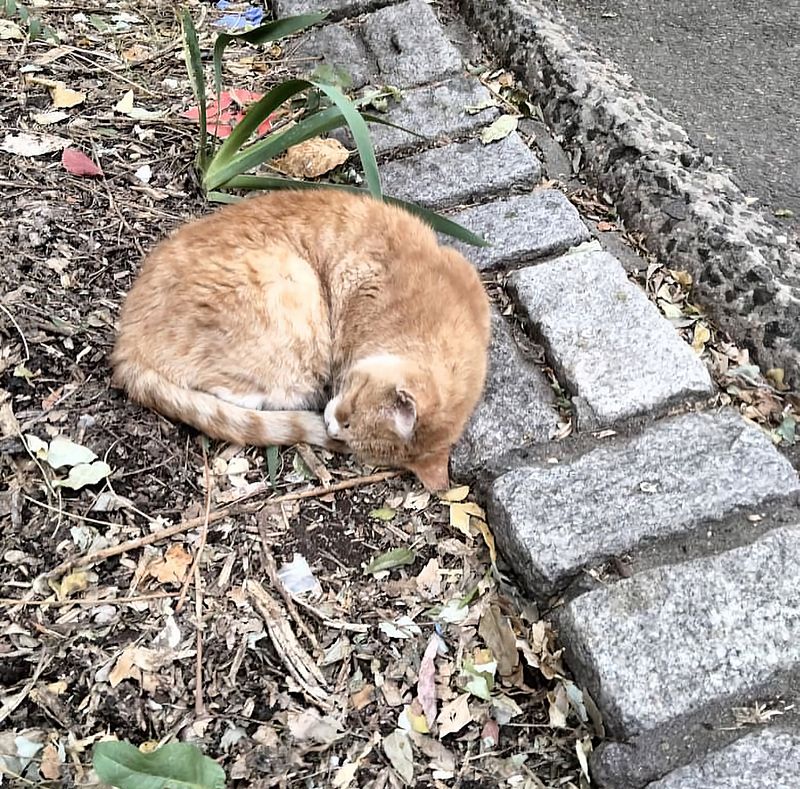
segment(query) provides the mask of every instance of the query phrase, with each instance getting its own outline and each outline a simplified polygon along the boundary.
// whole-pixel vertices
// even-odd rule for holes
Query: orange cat
[[[411,469],[428,489],[447,488],[449,452],[481,396],[485,376],[490,327],[488,300],[476,271],[458,252],[439,245],[431,228],[401,209],[362,196],[316,191],[271,193],[248,199],[183,226],[150,253],[123,306],[112,360],[114,384],[124,389],[134,401],[189,424],[212,437],[243,445],[290,444],[303,441],[341,450],[343,443],[363,461]]]

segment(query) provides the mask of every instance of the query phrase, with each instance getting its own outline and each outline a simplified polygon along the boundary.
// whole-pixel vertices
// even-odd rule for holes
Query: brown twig
[[[204,518],[201,530],[200,539],[191,568],[187,574],[183,584],[178,602],[175,611],[177,615],[182,611],[190,583],[195,575],[195,571],[198,567],[200,558],[206,544],[211,506],[211,482],[207,456],[205,446],[203,446],[204,472],[204,479],[206,490],[206,494]]]
[[[114,598],[95,598],[55,600],[50,599],[42,600],[30,600],[11,598],[0,598],[0,606],[18,606],[22,607],[35,606],[43,606],[64,607],[72,605],[88,606],[132,604],[179,596],[177,592],[158,592],[152,594]]]
[[[210,524],[230,515],[230,508],[268,489],[268,482],[263,487],[252,491],[219,509],[210,512],[207,519],[203,516],[190,519],[142,537],[134,539],[82,556],[73,557],[64,561],[44,576],[49,579],[56,578],[76,568],[90,566],[117,555],[146,546],[199,527],[206,523]],[[399,475],[400,471],[388,471],[342,481],[326,487],[322,486],[282,495],[266,501],[253,503],[241,511],[255,511],[266,505],[317,497],[344,490],[385,481]]]
[[[289,614],[311,643],[318,656],[322,656],[322,650],[314,634],[300,615],[292,597],[282,580],[278,574],[275,558],[269,546],[269,540],[264,523],[259,519],[258,527],[264,561],[269,579],[273,587],[281,594]]]

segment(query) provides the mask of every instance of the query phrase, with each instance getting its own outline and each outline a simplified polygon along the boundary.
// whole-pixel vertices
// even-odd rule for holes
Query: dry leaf
[[[424,711],[429,730],[433,726],[436,720],[437,705],[436,700],[435,673],[435,660],[440,642],[439,636],[433,632],[429,641],[420,664],[417,687],[417,692],[420,703]]]
[[[485,520],[485,514],[483,509],[473,502],[467,502],[463,503],[450,503],[450,525],[455,528],[466,536],[470,536],[469,521],[470,515]]]
[[[141,679],[141,671],[134,662],[136,647],[128,647],[121,653],[108,677],[108,681],[113,689],[121,682],[126,679],[134,679],[138,681]]]
[[[51,135],[39,135],[27,133],[21,133],[17,135],[7,134],[0,145],[0,150],[7,153],[28,157],[35,157],[61,150],[69,144],[69,140]]]
[[[362,689],[351,695],[351,702],[356,710],[360,710],[372,703],[375,698],[375,686],[371,684],[366,684]]]
[[[87,572],[78,570],[64,577],[58,585],[56,591],[57,595],[60,600],[65,600],[75,593],[86,590],[89,585],[89,580]]]
[[[86,98],[86,94],[69,88],[62,82],[55,82],[50,88],[51,99],[55,108],[60,109],[74,107],[84,102]]]
[[[418,591],[422,597],[428,600],[432,600],[438,598],[441,593],[441,583],[439,563],[436,558],[431,558],[420,573],[415,577],[415,583]]]
[[[332,170],[346,161],[349,157],[349,152],[338,140],[330,139],[315,138],[288,148],[285,154],[274,161],[273,166],[281,172],[292,177],[305,178],[312,178],[320,176]]]
[[[516,646],[516,637],[508,617],[504,616],[496,605],[491,605],[484,612],[479,623],[479,634],[491,651],[492,655],[497,662],[500,676],[509,676],[515,672],[519,663],[519,653]]]
[[[487,523],[479,518],[473,518],[471,522],[474,527],[480,532],[489,551],[491,561],[493,565],[496,564],[497,558],[496,547],[494,537],[489,528]]]
[[[69,114],[59,110],[51,110],[53,111],[41,112],[31,112],[31,119],[36,123],[43,126],[55,124],[70,117]]]
[[[556,728],[562,728],[566,727],[567,719],[567,715],[569,711],[569,700],[565,689],[562,684],[559,684],[554,691],[548,692],[547,697],[549,704],[549,726]]]
[[[488,144],[495,141],[498,141],[508,136],[517,129],[518,121],[518,117],[506,114],[499,117],[481,132],[480,139],[483,144]]]
[[[148,566],[147,573],[163,584],[171,583],[177,585],[182,584],[185,579],[188,569],[192,562],[192,557],[185,550],[181,544],[174,544],[168,548],[163,558],[154,561]]]
[[[383,750],[392,766],[406,784],[411,784],[414,776],[413,755],[411,743],[406,733],[398,728],[383,740]]]
[[[470,694],[466,693],[459,696],[455,699],[444,706],[440,712],[436,722],[440,725],[438,734],[440,739],[449,734],[456,733],[473,720],[469,707],[468,701]]]
[[[340,722],[328,715],[321,716],[317,710],[310,708],[300,712],[289,712],[287,716],[287,724],[293,739],[299,742],[309,742],[327,746],[332,744],[343,737]]]
[[[693,349],[698,353],[702,353],[706,343],[709,341],[711,335],[709,329],[700,323],[695,323],[692,345]]]
[[[448,502],[462,502],[469,493],[470,489],[468,485],[463,485],[451,489],[443,493],[439,494],[439,498],[443,501]]]
[[[43,778],[50,781],[55,781],[59,779],[61,774],[61,762],[57,748],[53,743],[49,743],[43,748],[41,756],[40,771]]]
[[[156,111],[150,111],[143,108],[134,106],[134,95],[133,90],[129,90],[113,108],[117,112],[126,115],[135,120],[148,120],[160,118],[163,113]]]
[[[104,175],[103,170],[87,156],[76,148],[68,147],[63,150],[61,163],[67,171],[73,175],[85,177],[90,176],[100,176]]]

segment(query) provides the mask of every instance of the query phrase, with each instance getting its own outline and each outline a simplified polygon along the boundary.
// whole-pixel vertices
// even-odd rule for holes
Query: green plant
[[[142,752],[130,743],[119,741],[105,741],[96,744],[93,750],[93,766],[99,778],[117,789],[222,789],[225,785],[225,774],[222,768],[193,745],[181,742],[167,744],[149,753]]]
[[[366,122],[395,125],[378,116],[365,112],[336,86],[320,79],[291,79],[277,85],[251,106],[226,139],[217,147],[208,134],[207,93],[198,38],[190,13],[184,9],[182,21],[186,63],[199,111],[199,130],[197,164],[203,187],[211,201],[232,202],[239,199],[223,189],[254,190],[317,188],[337,189],[369,195],[401,206],[419,216],[437,230],[473,245],[485,246],[483,239],[455,222],[417,205],[383,195],[377,163]],[[294,178],[248,174],[250,170],[280,156],[289,148],[344,126],[348,127],[354,139],[363,170],[366,189],[343,184],[303,181]],[[304,14],[267,23],[247,32],[236,34],[220,34],[216,39],[213,52],[214,86],[218,107],[221,95],[222,55],[232,41],[242,40],[252,44],[263,44],[305,29],[323,20],[327,14]],[[249,142],[254,132],[282,106],[306,96],[305,108],[298,111],[292,123],[286,123],[253,142]]]
[[[0,18],[5,18],[9,19],[16,18],[26,25],[28,36],[31,40],[35,40],[40,37],[55,43],[59,42],[57,36],[48,28],[44,26],[39,18],[31,13],[26,6],[20,4],[13,0],[0,0]]]

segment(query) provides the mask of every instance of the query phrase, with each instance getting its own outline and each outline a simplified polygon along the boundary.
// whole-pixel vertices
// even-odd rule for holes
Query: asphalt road
[[[586,41],[591,42],[601,54],[633,77],[640,90],[656,98],[689,133],[695,145],[732,169],[737,183],[746,195],[756,197],[768,216],[790,210],[794,217],[777,220],[800,230],[800,0],[603,0],[549,0]]]

